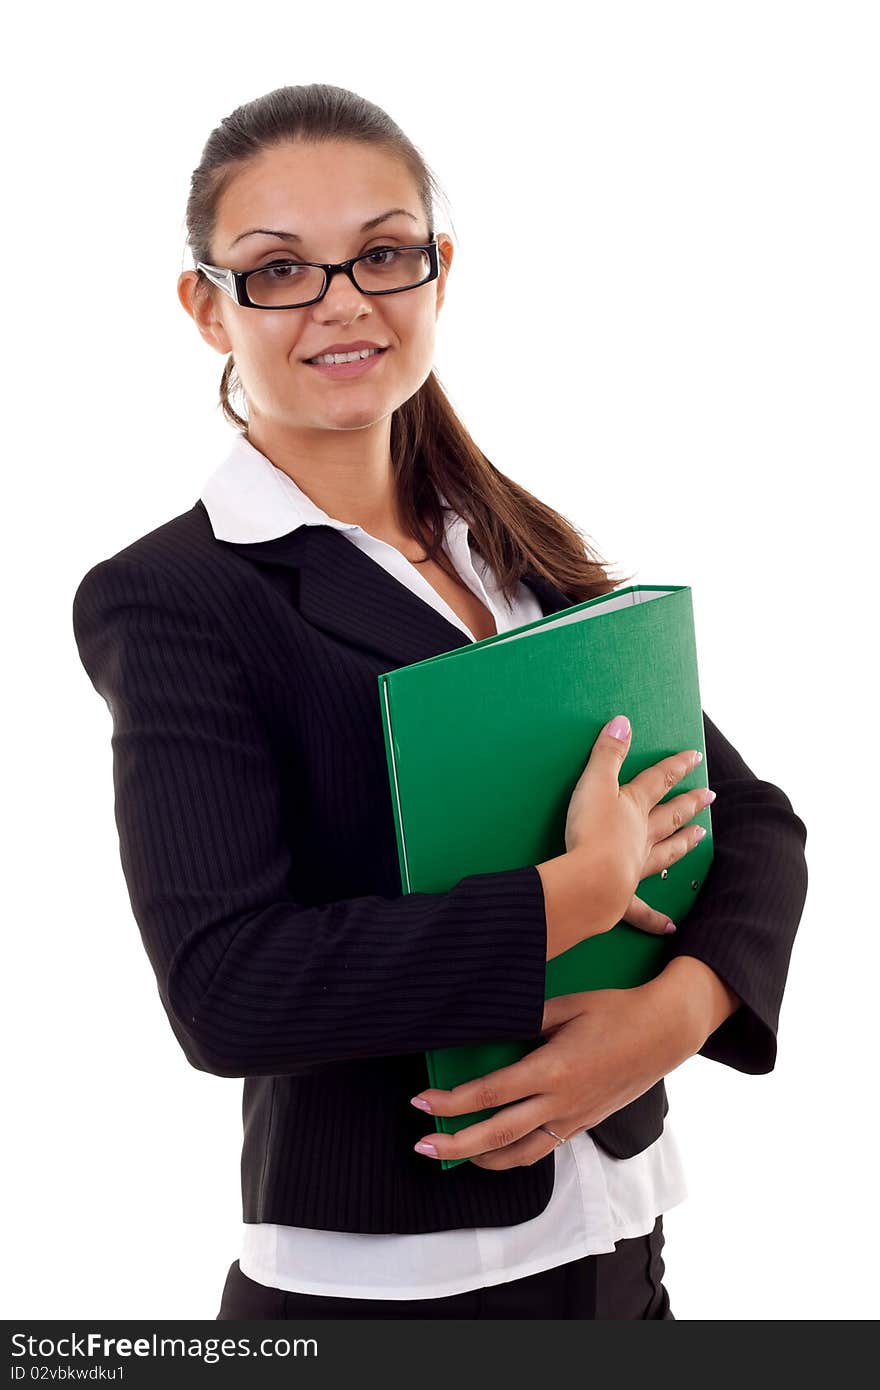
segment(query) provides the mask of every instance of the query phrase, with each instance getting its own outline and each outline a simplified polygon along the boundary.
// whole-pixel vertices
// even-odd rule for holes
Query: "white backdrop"
[[[755,1078],[694,1058],[670,1078],[671,1114],[689,1173],[690,1198],[666,1217],[666,1283],[678,1319],[843,1319],[875,1316],[877,911],[868,871],[876,851],[876,685],[867,678],[878,637],[869,569],[876,551],[878,310],[877,9],[869,3],[682,3],[369,6],[339,3],[309,18],[293,5],[176,7],[136,18],[109,4],[30,9],[13,22],[5,84],[6,626],[14,651],[4,688],[7,803],[5,1054],[12,1141],[5,1144],[5,1317],[214,1318],[228,1264],[239,1254],[240,1082],[192,1070],[170,1032],[128,902],[113,817],[110,715],[79,664],[69,612],[76,585],[89,567],[190,506],[234,437],[215,404],[223,359],[204,344],[176,298],[189,176],[210,130],[237,105],[282,84],[321,81],[351,88],[385,108],[425,154],[449,198],[434,225],[453,234],[457,250],[438,327],[436,367],[465,423],[492,462],[566,515],[631,582],[692,585],[704,707],[758,775],[783,787],[808,829],[809,893],[783,1005],[776,1071]],[[516,274],[517,258],[546,256],[551,273],[542,293]]]

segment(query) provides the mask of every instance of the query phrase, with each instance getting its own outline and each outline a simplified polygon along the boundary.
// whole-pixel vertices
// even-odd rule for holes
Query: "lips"
[[[350,352],[359,351],[363,351],[367,345],[362,345],[358,348],[352,347],[343,349],[327,350],[308,359],[303,359],[306,364],[314,365],[317,357],[337,354],[343,355]],[[371,355],[380,355],[388,348],[383,348],[376,345],[369,345]]]
[[[357,357],[350,361],[340,363],[306,362],[305,365],[310,365],[316,374],[329,380],[343,381],[363,376],[377,367],[381,357],[387,349],[381,349],[372,352],[366,357]]]

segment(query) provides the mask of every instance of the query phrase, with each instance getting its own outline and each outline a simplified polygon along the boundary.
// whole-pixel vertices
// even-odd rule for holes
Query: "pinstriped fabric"
[[[73,608],[74,632],[84,667],[111,711],[115,805],[121,860],[132,906],[172,1028],[191,1064],[220,1076],[245,1076],[243,1174],[244,1218],[352,1230],[422,1229],[524,1219],[547,1203],[552,1185],[552,1160],[492,1186],[476,1168],[468,1184],[427,1177],[411,1149],[423,1122],[408,1100],[426,1081],[424,1048],[481,1040],[538,1036],[543,1008],[546,937],[542,884],[535,867],[465,878],[447,894],[401,894],[380,725],[368,718],[366,699],[378,713],[377,672],[389,664],[376,654],[354,654],[317,631],[309,647],[297,632],[281,654],[271,623],[286,594],[267,586],[268,612],[241,583],[228,584],[197,561],[197,550],[159,536],[136,557],[126,552],[94,566],[77,588]],[[245,655],[228,640],[230,627],[250,633]],[[403,639],[413,615],[403,614]]]
[[[192,613],[190,596],[182,600],[147,568],[120,559],[108,561],[77,606],[77,627],[98,686],[108,691],[114,722],[117,810],[126,878],[168,1006],[186,1035],[192,1061],[220,1075],[278,1074],[312,1065],[496,1038],[538,1035],[542,1011],[546,945],[540,877],[534,867],[464,879],[448,893],[384,897],[378,893],[315,906],[294,897],[294,853],[282,832],[282,790],[267,729],[257,718],[238,660]],[[319,748],[315,777],[345,777],[336,809],[359,825],[376,808],[357,777]],[[347,825],[336,824],[339,845],[353,838]],[[487,998],[486,978],[499,979],[503,988]],[[350,706],[344,678],[338,687],[346,716]]]
[[[171,1026],[191,1065],[218,1075],[244,1077],[242,1172],[243,1220],[334,1230],[406,1233],[519,1222],[544,1210],[553,1186],[553,1154],[533,1166],[493,1173],[467,1164],[448,1174],[411,1152],[425,1124],[408,1099],[427,1084],[424,1048],[538,1035],[543,1007],[546,926],[540,876],[534,866],[464,879],[447,894],[402,896],[377,693],[377,673],[465,644],[467,636],[337,533],[319,525],[248,545],[217,541],[201,502],[87,572],[73,598],[73,629],[83,666],[113,715],[113,777],[121,862],[132,906]],[[713,809],[716,862],[674,949],[703,958],[739,992],[744,1007],[705,1045],[704,1053],[748,1072],[772,1067],[779,1004],[806,889],[805,829],[781,790],[758,780],[705,715],[708,778],[719,794]],[[590,1131],[617,1158],[638,1153],[659,1136],[667,1106],[662,1083]],[[547,612],[566,605],[565,595],[534,576],[529,580]]]
[[[771,1071],[776,1061],[778,1020],[789,962],[808,887],[808,870],[804,852],[807,830],[780,788],[757,777],[738,752],[704,713],[709,784],[719,791],[711,810],[716,853],[711,872],[711,903],[704,906],[699,898],[674,937],[672,955],[692,955],[709,964],[746,1003],[708,1038],[700,1054],[754,1075]],[[724,930],[706,929],[706,923],[724,922]]]

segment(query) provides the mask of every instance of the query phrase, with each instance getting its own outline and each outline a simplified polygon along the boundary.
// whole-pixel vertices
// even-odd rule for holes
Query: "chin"
[[[366,402],[359,406],[342,404],[336,409],[328,409],[323,414],[323,418],[332,428],[343,429],[358,429],[370,427],[388,416],[395,407],[385,408],[376,402]]]

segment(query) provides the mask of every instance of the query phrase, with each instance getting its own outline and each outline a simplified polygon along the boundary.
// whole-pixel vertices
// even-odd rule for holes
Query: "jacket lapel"
[[[470,640],[460,629],[332,527],[308,525],[271,540],[249,543],[220,540],[216,542],[258,565],[297,570],[299,579],[293,597],[303,618],[312,625],[358,647],[369,649],[399,667],[470,644]],[[535,594],[545,615],[570,606],[571,600],[555,585],[528,570],[522,578]]]

